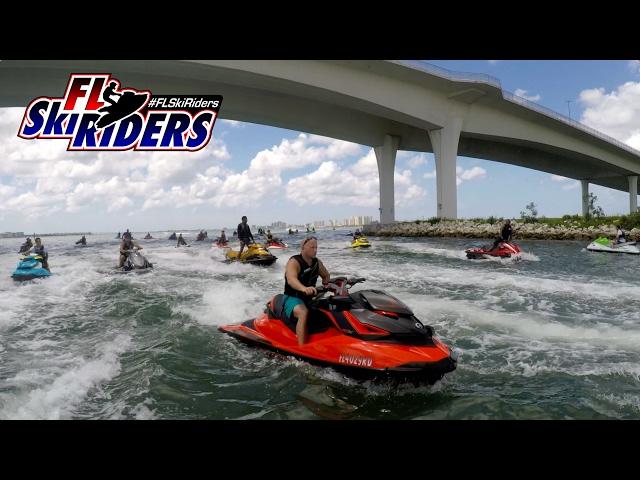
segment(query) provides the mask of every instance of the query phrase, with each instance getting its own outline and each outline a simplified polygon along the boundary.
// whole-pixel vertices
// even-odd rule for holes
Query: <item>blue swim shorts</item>
[[[284,295],[284,303],[283,310],[286,317],[287,318],[295,319],[292,315],[293,310],[296,306],[301,304],[304,305],[304,301],[299,298],[287,295]]]

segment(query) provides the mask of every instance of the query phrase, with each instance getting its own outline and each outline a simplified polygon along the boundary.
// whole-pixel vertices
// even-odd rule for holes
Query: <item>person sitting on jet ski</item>
[[[510,242],[513,232],[510,219],[507,219],[504,224],[500,232],[500,236],[496,238],[492,246],[489,251],[495,250],[501,242]]]
[[[181,245],[187,245],[187,243],[183,237],[181,232],[177,239],[177,243],[176,247],[178,247]]]
[[[124,236],[123,234],[122,240],[120,246],[120,252],[119,263],[118,267],[121,268],[124,266],[124,262],[126,261],[127,255],[126,251],[134,249],[139,250],[144,249],[140,245],[129,236]]]
[[[283,314],[292,319],[297,319],[296,331],[299,346],[305,344],[307,339],[308,302],[318,293],[315,287],[318,275],[322,277],[324,287],[329,283],[330,275],[324,265],[317,257],[317,241],[315,237],[309,236],[301,243],[301,253],[290,257],[286,265],[283,307]]]
[[[237,230],[238,234],[238,238],[240,242],[240,249],[238,255],[239,259],[245,246],[251,243],[255,243],[254,239],[249,226],[247,223],[247,219],[246,215],[241,217],[242,222],[238,225]],[[249,237],[252,240],[249,243]]]
[[[30,237],[27,237],[26,241],[21,246],[18,253],[20,253],[27,252],[33,245],[32,241],[31,241]]]
[[[626,233],[619,224],[615,227],[617,228],[616,241],[617,244],[624,243],[626,242]]]
[[[50,271],[48,264],[48,252],[42,243],[39,237],[35,239],[35,244],[25,254],[34,253],[42,257],[42,267],[48,271]]]
[[[362,234],[360,230],[358,228],[353,235],[353,237],[354,241],[360,237],[362,236]]]
[[[86,237],[83,235],[80,240],[79,240],[74,244],[78,245],[79,244],[86,245]]]
[[[268,229],[266,234],[267,242],[273,242],[274,240],[272,235],[270,231],[270,229]]]
[[[227,243],[228,241],[224,230],[222,230],[220,236],[217,241],[222,244],[223,243]]]

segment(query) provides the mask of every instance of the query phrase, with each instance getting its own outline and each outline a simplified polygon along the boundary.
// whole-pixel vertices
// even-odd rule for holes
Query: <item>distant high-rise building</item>
[[[286,222],[279,221],[275,221],[277,222],[272,223],[270,227],[272,229],[286,229],[287,225]]]

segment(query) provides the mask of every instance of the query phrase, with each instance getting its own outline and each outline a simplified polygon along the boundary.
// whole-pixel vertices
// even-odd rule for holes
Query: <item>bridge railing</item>
[[[404,60],[394,62],[454,81],[480,83],[488,84],[496,87],[500,89],[504,99],[520,105],[570,125],[636,155],[640,156],[640,151],[623,142],[551,109],[502,89],[499,79],[490,75],[466,72],[456,72],[427,63],[428,62],[413,60]]]

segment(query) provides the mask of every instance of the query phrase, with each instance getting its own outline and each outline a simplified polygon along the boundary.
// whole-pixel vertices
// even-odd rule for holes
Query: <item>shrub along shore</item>
[[[600,236],[614,239],[616,234],[616,225],[621,225],[626,232],[628,241],[640,241],[640,213],[627,215],[593,218],[587,219],[577,215],[572,216],[566,215],[562,218],[518,219],[511,220],[514,231],[514,240],[523,239],[573,240],[592,240]],[[440,237],[486,238],[493,238],[497,237],[504,222],[503,218],[490,217],[486,219],[449,220],[434,218],[427,220],[416,220],[384,225],[378,224],[372,224],[364,226],[364,233],[371,236]]]

